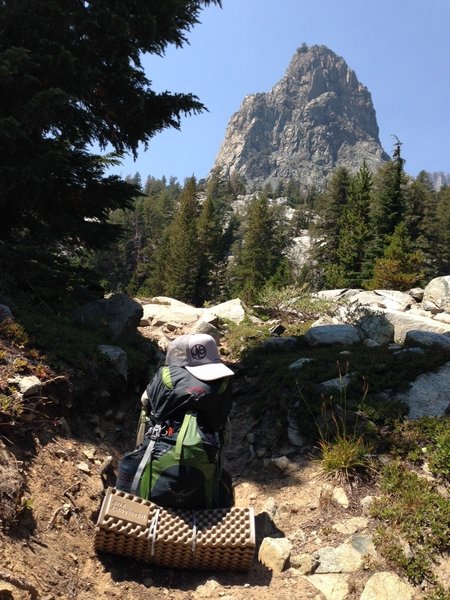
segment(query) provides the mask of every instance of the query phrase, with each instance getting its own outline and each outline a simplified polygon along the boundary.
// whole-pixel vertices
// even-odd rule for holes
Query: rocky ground
[[[0,534],[0,598],[54,600],[58,599],[97,600],[115,598],[130,600],[150,593],[153,598],[169,597],[178,600],[219,597],[227,600],[254,599],[324,600],[388,598],[393,596],[371,596],[369,586],[380,588],[380,583],[368,581],[376,574],[395,579],[382,585],[392,584],[402,598],[420,597],[419,593],[391,574],[374,549],[370,535],[375,528],[365,508],[367,497],[378,493],[376,482],[351,488],[342,488],[329,482],[324,478],[318,463],[290,446],[283,447],[275,458],[260,449],[264,444],[254,443],[257,428],[246,408],[245,396],[239,396],[233,410],[226,459],[234,480],[237,506],[253,506],[256,517],[256,532],[258,547],[249,573],[183,571],[151,566],[128,559],[94,551],[93,541],[96,522],[105,488],[114,484],[118,458],[133,443],[138,402],[134,400],[98,415],[87,411],[80,415],[72,408],[63,419],[60,415],[2,434],[0,461],[4,465],[12,449],[17,463],[11,467],[11,487],[15,476],[25,478],[21,517]],[[268,537],[286,536],[290,542],[290,549],[258,549],[262,539]],[[133,417],[125,427],[124,412]],[[291,560],[283,566],[287,551]]]
[[[254,507],[256,539],[255,557],[249,572],[206,572],[170,569],[137,562],[131,559],[94,551],[94,538],[97,519],[106,488],[115,484],[118,461],[123,453],[133,448],[139,411],[140,391],[111,405],[107,398],[99,398],[94,407],[92,403],[66,405],[63,396],[58,404],[42,405],[29,422],[0,424],[0,600],[73,600],[131,600],[149,594],[156,599],[167,597],[179,600],[209,598],[270,600],[389,600],[396,597],[406,600],[422,598],[424,590],[413,588],[393,571],[376,552],[372,537],[377,523],[368,515],[371,498],[380,494],[376,479],[350,487],[326,479],[319,464],[311,455],[313,449],[295,447],[282,440],[283,432],[269,413],[255,419],[249,409],[251,388],[237,367],[235,402],[231,416],[225,455],[226,466],[233,477],[237,507]],[[448,587],[450,580],[450,563],[447,555],[437,566],[440,582]]]

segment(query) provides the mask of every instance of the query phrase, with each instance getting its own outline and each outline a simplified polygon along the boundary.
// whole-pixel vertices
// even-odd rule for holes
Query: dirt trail
[[[25,473],[28,488],[25,497],[30,499],[31,507],[8,535],[0,532],[0,575],[13,577],[14,581],[7,585],[0,576],[0,590],[8,590],[1,598],[19,600],[35,597],[41,600],[103,600],[114,598],[132,600],[150,594],[155,599],[168,597],[177,600],[207,597],[220,597],[226,600],[268,600],[275,597],[279,600],[320,600],[325,598],[303,578],[289,570],[282,573],[273,573],[258,562],[256,557],[249,573],[181,571],[146,565],[124,558],[106,554],[96,554],[93,547],[95,525],[105,488],[114,484],[118,458],[133,445],[135,422],[131,423],[128,429],[117,442],[117,424],[113,418],[101,418],[97,426],[105,435],[100,442],[86,415],[68,422],[71,432],[71,437],[59,427],[33,428],[17,436],[15,454]],[[326,542],[339,541],[339,534],[329,526],[354,512],[352,506],[346,511],[330,502],[321,493],[324,483],[318,466],[289,447],[290,468],[281,470],[253,453],[247,440],[250,419],[241,402],[233,411],[231,421],[232,435],[226,451],[227,465],[234,477],[237,506],[253,506],[255,510],[258,542],[275,526],[294,542],[293,554],[313,551]],[[29,590],[17,588],[21,581],[27,584]],[[359,504],[355,496],[353,507],[357,513]],[[111,455],[111,466],[102,473]]]

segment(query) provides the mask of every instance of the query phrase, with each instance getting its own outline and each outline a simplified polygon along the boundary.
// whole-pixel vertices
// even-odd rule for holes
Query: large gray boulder
[[[347,324],[341,324],[339,325],[327,325],[311,327],[305,334],[305,340],[310,346],[333,345],[339,345],[348,346],[363,342],[363,335],[361,331],[353,325]]]
[[[170,322],[179,326],[191,325],[195,323],[202,317],[203,309],[197,308],[172,298],[164,296],[151,298],[151,301],[143,304],[143,314],[140,323],[141,327],[149,326],[156,327],[160,327]]]
[[[433,332],[439,334],[445,334],[450,333],[450,324],[437,321],[430,317],[425,317],[410,311],[408,312],[404,312],[380,309],[380,311],[384,316],[394,327],[394,338],[396,342],[403,343],[408,332],[412,330],[417,330]]]
[[[437,346],[443,349],[450,351],[450,334],[448,335],[426,331],[411,330],[407,332],[405,339],[405,346],[417,346],[424,347]]]
[[[443,276],[432,279],[425,288],[422,303],[423,307],[427,310],[432,310],[433,308],[440,309],[446,312],[450,312],[450,276]]]
[[[370,339],[381,345],[388,344],[394,341],[394,327],[384,315],[380,314],[373,314],[362,318],[357,324],[358,327],[367,339]]]
[[[393,290],[376,290],[372,291],[361,291],[360,293],[353,295],[350,299],[350,303],[370,307],[374,309],[383,309],[401,311],[405,311],[409,309],[414,302],[413,298],[408,294]]]
[[[447,413],[450,408],[450,362],[445,364],[436,372],[425,373],[419,376],[411,385],[407,392],[397,394],[395,399],[405,403],[409,408],[409,418],[414,419],[426,416],[442,416]]]
[[[94,326],[106,325],[114,337],[125,336],[135,332],[140,322],[143,315],[143,310],[141,304],[124,294],[112,294],[104,298],[86,304],[76,309],[74,313],[74,317],[81,325]]]
[[[223,320],[229,320],[235,323],[239,323],[244,320],[246,313],[243,303],[239,298],[236,298],[216,305],[204,310],[203,319],[211,318],[211,316],[216,316]]]

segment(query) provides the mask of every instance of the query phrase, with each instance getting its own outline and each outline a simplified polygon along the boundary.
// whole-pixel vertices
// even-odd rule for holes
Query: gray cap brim
[[[185,366],[186,370],[190,372],[193,376],[200,380],[205,381],[211,381],[225,377],[233,376],[234,372],[230,369],[223,363],[219,362],[220,363],[211,363],[203,365],[193,366]]]

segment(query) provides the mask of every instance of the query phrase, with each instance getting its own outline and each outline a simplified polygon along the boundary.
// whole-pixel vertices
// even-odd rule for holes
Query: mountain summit
[[[240,175],[249,183],[262,184],[270,182],[274,186],[278,181],[293,178],[305,189],[313,187],[322,189],[328,176],[338,166],[347,166],[351,171],[358,170],[364,158],[370,168],[374,169],[382,162],[389,158],[381,146],[375,112],[370,93],[366,87],[359,82],[356,76],[343,59],[324,46],[308,46],[304,43],[295,53],[284,76],[269,92],[252,94],[245,97],[238,112],[231,116],[223,143],[216,158],[213,169],[223,176]]]

